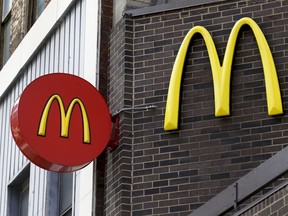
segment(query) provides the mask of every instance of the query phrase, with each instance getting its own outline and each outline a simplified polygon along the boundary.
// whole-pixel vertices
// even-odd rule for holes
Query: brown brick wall
[[[132,123],[122,124],[122,128],[133,127],[131,132],[122,131],[121,145],[128,145],[125,149],[117,149],[116,153],[110,154],[108,163],[111,168],[107,170],[109,184],[107,184],[108,194],[120,194],[120,192],[131,192],[132,215],[138,216],[145,215],[187,215],[221,191],[287,145],[287,83],[287,35],[288,1],[264,0],[234,0],[171,11],[125,19],[115,28],[111,38],[110,74],[109,99],[112,110],[125,106],[137,106],[153,104],[158,105],[158,110],[146,112],[134,112],[131,118]],[[254,19],[262,29],[272,50],[279,79],[285,114],[277,117],[268,117],[263,72],[259,52],[251,29],[245,25],[240,32],[233,63],[231,86],[231,117],[215,118],[214,111],[213,84],[210,65],[206,47],[201,37],[197,34],[192,41],[187,57],[182,83],[180,129],[173,132],[166,132],[162,129],[168,88],[172,67],[179,47],[186,33],[195,25],[205,26],[213,37],[221,62],[223,58],[229,34],[236,21],[246,16]],[[131,184],[128,191],[111,186],[119,181],[118,177],[121,172],[121,151],[132,156],[122,157],[132,162],[132,170],[127,172]],[[126,78],[125,65],[130,67]],[[113,201],[122,199],[120,195]],[[107,207],[111,211],[112,202]],[[120,201],[116,206],[122,206]],[[124,51],[128,45],[129,50]],[[108,195],[109,200],[113,197]]]
[[[107,83],[109,60],[109,36],[111,31],[112,25],[112,14],[113,0],[102,0],[101,4],[101,23],[100,46],[100,62],[99,85],[99,91],[105,98],[107,100]],[[95,215],[103,215],[105,211],[105,172],[106,156],[108,155],[104,151],[96,160],[96,173],[93,174],[96,176],[94,184],[96,184],[94,194],[96,197],[96,206]]]
[[[245,212],[239,215],[244,216],[284,216],[288,215],[288,190],[287,186],[283,188],[265,199]]]
[[[100,46],[100,73],[99,88],[100,92],[104,95],[105,99],[107,99],[107,79],[109,63],[109,37],[111,32],[112,24],[112,13],[113,1],[111,0],[102,0],[101,15],[101,23]]]
[[[115,150],[109,153],[108,152],[106,163],[106,183],[105,181],[106,198],[105,215],[110,216],[130,216],[131,212],[132,170],[132,142],[133,138],[132,125],[132,117],[131,113],[123,113],[119,116],[121,117],[120,122],[119,147]],[[110,47],[110,65],[109,70],[108,93],[109,96],[108,101],[110,107],[110,111],[112,114],[124,107],[131,107],[133,104],[132,96],[133,86],[133,63],[132,59],[133,49],[132,50],[133,44],[132,21],[128,20],[122,20],[113,30],[111,34],[111,38],[117,38],[117,40],[111,40]]]

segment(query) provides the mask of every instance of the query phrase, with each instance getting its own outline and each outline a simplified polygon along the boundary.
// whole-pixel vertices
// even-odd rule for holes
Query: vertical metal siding
[[[5,180],[7,179],[6,170],[4,169],[1,169],[2,172],[1,173],[0,184],[1,182],[0,188],[1,200],[0,211],[0,215],[6,215],[6,210],[4,206],[5,206],[6,202],[7,202],[5,198],[7,197],[5,187],[6,189],[6,182]],[[0,110],[2,115],[0,116],[2,117],[1,122],[7,122],[6,118],[7,114],[6,106],[7,102],[7,98],[3,101],[3,105],[1,105],[1,109]],[[1,155],[0,160],[1,158],[1,163],[3,166],[3,168],[6,166],[6,162],[7,158],[6,159],[5,154],[7,147],[7,145],[1,145]],[[7,125],[5,124],[1,124],[2,128],[1,129],[1,143],[6,143],[6,137],[5,137],[7,133],[6,132]]]
[[[85,19],[85,0],[77,2],[71,9],[51,35],[43,44],[41,49],[38,52],[23,70],[13,86],[0,103],[0,134],[0,171],[0,215],[7,215],[7,201],[8,185],[28,162],[19,150],[13,140],[10,131],[10,112],[13,105],[16,100],[28,84],[39,76],[49,73],[60,72],[65,72],[74,74],[79,76],[83,76],[84,49]],[[30,216],[42,215],[45,216],[45,201],[47,177],[48,172],[31,164],[30,173],[29,211]]]

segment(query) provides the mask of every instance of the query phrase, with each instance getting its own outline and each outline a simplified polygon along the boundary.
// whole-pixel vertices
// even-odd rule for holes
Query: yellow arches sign
[[[45,136],[46,132],[47,121],[49,113],[49,111],[54,100],[57,100],[59,106],[61,118],[61,137],[66,137],[67,139],[69,132],[69,128],[71,116],[74,107],[76,103],[79,104],[81,110],[82,116],[83,128],[84,128],[83,132],[84,134],[83,139],[83,143],[90,143],[90,133],[89,122],[86,110],[83,103],[82,102],[79,98],[74,98],[70,104],[66,113],[65,110],[63,102],[60,96],[56,94],[53,94],[49,99],[44,109],[40,122],[38,133],[38,135],[43,136]]]
[[[201,26],[195,26],[186,35],[181,45],[174,64],[171,76],[166,106],[166,110],[164,124],[164,130],[173,130],[178,129],[178,125],[179,105],[181,81],[185,58],[192,37],[197,33],[201,34],[206,44],[210,61],[212,73],[214,88],[215,112],[215,116],[217,117],[230,115],[230,83],[232,62],[237,38],[240,30],[243,25],[249,25],[254,33],[260,53],[263,67],[265,82],[268,111],[268,115],[277,115],[283,113],[281,95],[274,61],[268,44],[262,31],[255,21],[250,18],[241,18],[233,27],[228,40],[222,66],[221,66],[214,42],[210,34],[207,29]]]
[[[77,76],[66,73],[49,73],[34,80],[26,87],[21,95],[12,108],[11,117],[11,131],[14,139],[17,145],[24,155],[36,165],[46,170],[60,172],[69,172],[76,171],[86,166],[101,154],[107,146],[110,139],[112,125],[110,112],[105,100],[95,87],[87,81]]]

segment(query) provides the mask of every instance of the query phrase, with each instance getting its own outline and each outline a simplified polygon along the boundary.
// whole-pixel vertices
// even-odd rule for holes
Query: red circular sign
[[[11,129],[13,137],[18,146],[25,156],[35,164],[47,170],[66,172],[79,170],[88,164],[98,156],[105,148],[109,141],[111,130],[111,119],[109,110],[104,99],[97,89],[84,79],[73,75],[60,73],[55,73],[40,77],[28,85],[18,100],[14,104],[11,115]]]

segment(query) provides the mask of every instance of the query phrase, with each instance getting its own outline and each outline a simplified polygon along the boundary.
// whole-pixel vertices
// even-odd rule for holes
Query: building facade
[[[211,1],[174,1],[149,7],[137,9],[131,7],[124,11],[124,15],[113,27],[110,40],[109,103],[112,113],[123,107],[157,105],[159,109],[140,112],[125,112],[121,114],[120,135],[120,143],[119,148],[107,155],[106,204],[106,215],[231,215],[287,215],[287,190],[285,177],[286,167],[281,168],[283,160],[281,155],[286,149],[286,120],[287,116],[286,97],[287,53],[287,1],[266,0],[254,1]],[[233,45],[227,45],[229,37],[234,26],[245,17],[254,21],[260,28],[268,43],[274,60],[280,87],[284,113],[273,117],[268,114],[265,83],[269,82],[264,74],[260,52],[264,48],[259,39],[258,30],[246,23],[240,27],[234,51],[230,52]],[[163,129],[169,86],[174,79],[181,80],[181,76],[171,79],[173,66],[185,36],[194,26],[201,26],[206,28],[214,42],[218,54],[208,54],[212,46],[203,32],[196,32],[189,43],[183,69],[180,98],[179,119],[179,129],[167,132]],[[221,95],[213,92],[219,84],[224,86],[226,81],[230,87],[230,116],[215,117],[214,105]],[[210,59],[219,56],[220,65],[224,67],[224,58],[231,57],[231,52],[233,60],[231,68],[231,82],[228,76],[217,79],[217,74],[212,76],[211,68],[216,67]],[[229,54],[225,56],[225,51],[230,49]]]
[[[2,19],[1,32],[1,63],[2,67],[1,74],[1,103],[0,108],[1,118],[1,140],[0,161],[1,173],[0,182],[1,188],[0,215],[82,215],[96,215],[96,208],[92,208],[96,202],[96,188],[93,183],[96,176],[93,163],[80,171],[72,173],[59,173],[46,171],[32,164],[17,148],[12,138],[10,130],[10,115],[13,104],[21,94],[27,85],[38,77],[50,73],[70,73],[81,77],[87,80],[99,89],[100,48],[99,31],[101,21],[100,10],[101,2],[91,1],[58,0],[46,1],[6,0],[1,2]]]
[[[177,0],[116,0],[112,1],[74,0],[28,1],[22,0],[2,1],[0,96],[0,170],[0,215],[52,215],[77,215],[138,216],[145,215],[164,216],[269,215],[288,215],[287,148],[287,69],[288,1],[284,0]],[[102,93],[109,106],[113,124],[111,142],[119,146],[108,148],[88,166],[81,170],[71,173],[57,173],[44,170],[31,163],[19,150],[13,140],[10,130],[10,114],[12,106],[28,84],[42,75],[61,72],[73,74],[88,80]],[[169,110],[176,110],[172,117],[179,117],[178,123],[169,123]]]

